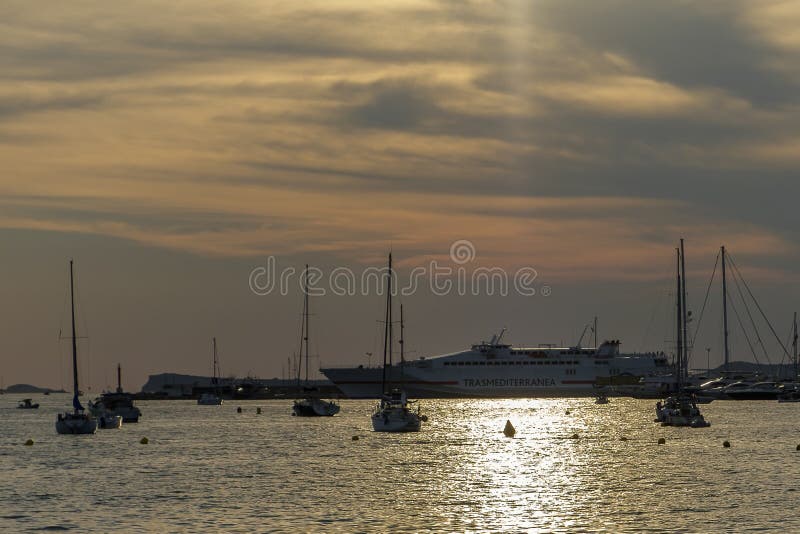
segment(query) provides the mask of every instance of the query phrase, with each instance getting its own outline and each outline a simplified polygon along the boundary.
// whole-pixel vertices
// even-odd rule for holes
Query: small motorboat
[[[660,422],[662,426],[669,426],[699,428],[709,427],[710,423],[705,420],[692,396],[686,395],[669,396],[664,402],[656,402],[656,417],[655,422]]]
[[[304,417],[327,416],[332,416],[339,413],[340,409],[339,405],[332,401],[327,401],[322,399],[309,396],[299,400],[295,400],[293,407],[293,415]]]
[[[109,412],[106,412],[96,416],[97,420],[97,428],[102,429],[117,429],[121,428],[123,421],[123,417],[120,415],[116,415]]]
[[[17,409],[38,409],[40,404],[36,403],[32,403],[32,399],[27,398],[29,399],[24,399],[18,403]]]
[[[203,393],[200,397],[197,402],[198,405],[223,405],[223,399],[219,396],[213,393]]]

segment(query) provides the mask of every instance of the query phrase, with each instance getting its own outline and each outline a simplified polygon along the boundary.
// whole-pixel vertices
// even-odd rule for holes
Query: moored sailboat
[[[223,405],[223,400],[218,391],[218,382],[219,366],[217,354],[217,348],[216,337],[212,337],[212,380],[213,392],[206,392],[202,393],[197,402],[198,405]]]
[[[683,239],[680,239],[680,247],[677,251],[677,283],[676,302],[677,306],[676,351],[677,368],[676,373],[676,390],[675,394],[656,404],[656,422],[660,422],[664,426],[674,426],[698,428],[710,426],[701,413],[693,396],[682,389],[688,373],[688,340],[687,329],[688,319],[686,307],[685,260]]]
[[[304,294],[303,317],[301,331],[300,361],[297,370],[297,379],[298,393],[301,389],[300,377],[303,359],[303,349],[305,353],[305,383],[301,388],[305,394],[303,398],[294,401],[292,409],[292,415],[303,417],[332,416],[340,412],[340,406],[334,402],[325,400],[314,395],[315,389],[308,386],[309,382],[309,295],[308,285],[309,266],[306,265],[304,284]]]
[[[72,354],[73,384],[73,411],[58,414],[56,425],[56,431],[60,434],[95,434],[97,427],[97,420],[85,411],[79,400],[79,391],[77,356],[77,342],[75,320],[73,261],[70,259],[70,298],[71,302]]]
[[[399,388],[390,388],[391,384],[387,380],[386,370],[392,366],[392,347],[393,343],[392,334],[392,256],[390,252],[389,256],[387,276],[387,298],[384,329],[384,344],[382,386],[383,394],[371,417],[373,430],[377,432],[415,432],[420,430],[423,418],[419,412],[419,406],[414,410],[410,407],[411,403],[402,387],[403,378],[402,373]],[[403,341],[402,306],[401,308],[401,336],[400,347],[403,352]],[[403,358],[401,354],[401,372],[403,365]]]

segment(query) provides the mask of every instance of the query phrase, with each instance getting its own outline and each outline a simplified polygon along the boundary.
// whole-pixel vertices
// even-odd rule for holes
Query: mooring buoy
[[[149,442],[148,438],[146,437],[142,437],[140,441],[140,444],[148,444]]]
[[[731,445],[729,441],[728,440],[724,440],[726,441],[723,441],[723,447],[726,448],[730,448]]]
[[[516,431],[510,420],[507,420],[506,424],[504,428],[503,432],[506,437],[514,437]]]
[[[34,443],[35,442],[31,439],[28,439],[25,443],[26,446],[32,446]]]
[[[351,441],[358,441],[360,439],[358,435],[353,435],[351,439],[353,440]]]
[[[256,412],[257,414],[261,414],[262,413],[262,409],[261,407],[257,407]]]
[[[661,445],[666,443],[665,437],[664,439],[663,437],[658,439],[658,444]]]

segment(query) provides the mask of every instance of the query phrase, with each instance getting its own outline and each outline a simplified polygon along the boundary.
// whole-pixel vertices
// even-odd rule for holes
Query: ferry
[[[595,396],[600,388],[619,383],[635,383],[643,377],[663,375],[672,372],[665,353],[620,353],[620,340],[608,340],[593,348],[574,347],[562,348],[547,346],[534,348],[518,347],[501,343],[504,331],[487,342],[472,345],[470,349],[438,356],[407,361],[387,367],[387,375],[392,382],[402,382],[409,397],[424,398],[457,398],[494,397],[510,398]],[[354,367],[330,367],[319,370],[349,398],[378,398],[381,394],[382,368],[360,366]]]

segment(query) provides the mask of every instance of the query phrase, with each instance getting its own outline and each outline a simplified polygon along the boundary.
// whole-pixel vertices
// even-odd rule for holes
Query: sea
[[[373,401],[341,400],[341,414],[331,418],[293,418],[290,400],[226,401],[222,406],[199,406],[193,401],[140,401],[141,422],[87,436],[61,436],[53,428],[57,413],[70,407],[68,394],[35,395],[39,410],[15,409],[22,395],[0,395],[0,532],[348,532],[800,532],[800,449],[800,405],[770,401],[717,401],[701,407],[711,428],[665,428],[654,422],[654,401],[612,397],[609,404],[597,405],[592,398],[569,399],[423,400],[418,403],[428,420],[417,434],[372,433],[370,422]],[[517,430],[512,439],[502,433],[508,419]]]

